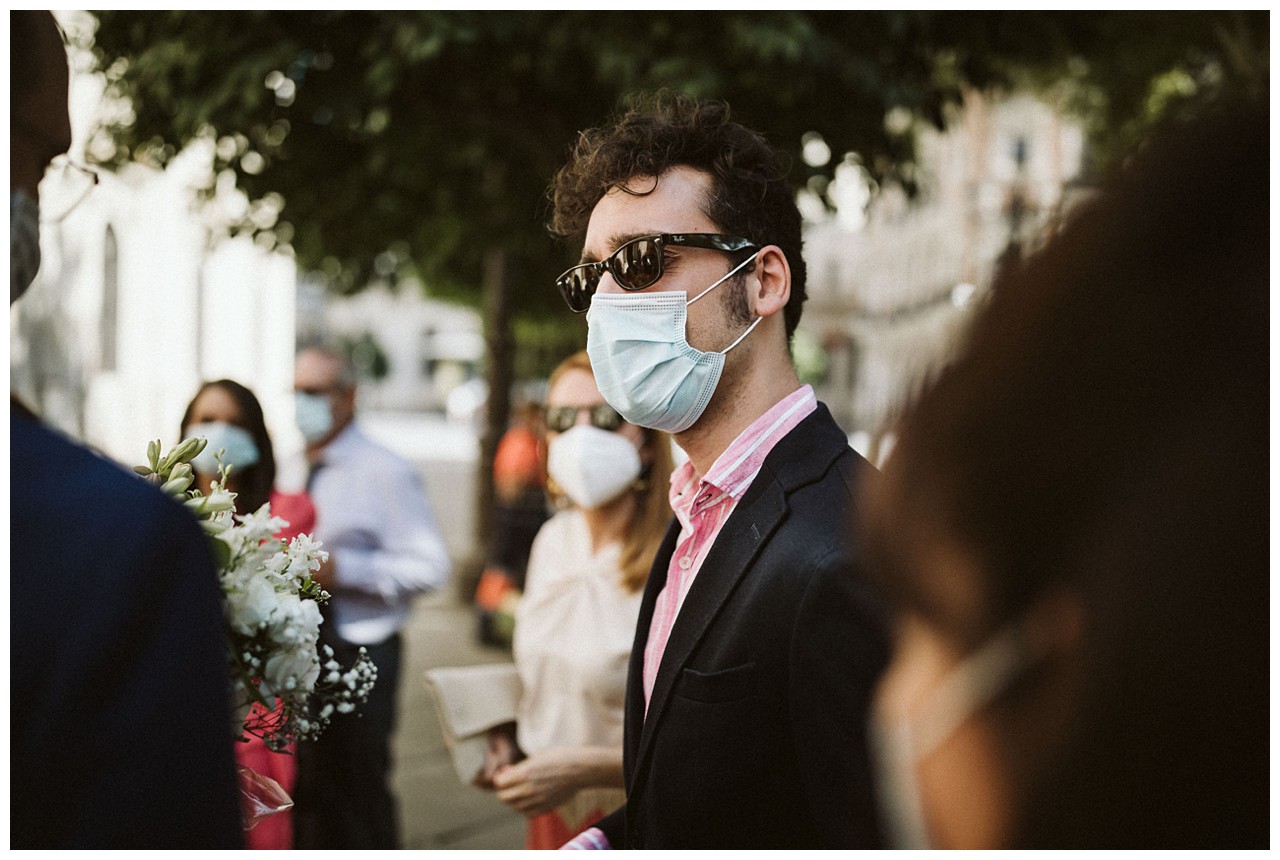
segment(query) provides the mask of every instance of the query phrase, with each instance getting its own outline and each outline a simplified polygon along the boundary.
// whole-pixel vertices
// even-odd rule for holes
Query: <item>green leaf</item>
[[[220,570],[225,568],[229,565],[231,558],[231,548],[226,542],[215,536],[207,535],[207,542],[214,558],[215,566]]]

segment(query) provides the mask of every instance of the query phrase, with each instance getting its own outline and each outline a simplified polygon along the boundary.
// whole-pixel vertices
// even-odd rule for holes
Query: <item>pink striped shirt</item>
[[[644,687],[646,712],[666,645],[682,604],[719,532],[758,473],[764,460],[775,445],[817,407],[816,397],[810,385],[803,385],[774,406],[745,429],[715,461],[704,477],[698,476],[691,462],[686,461],[671,476],[670,502],[682,529],[669,565],[667,581],[657,598],[644,657]]]

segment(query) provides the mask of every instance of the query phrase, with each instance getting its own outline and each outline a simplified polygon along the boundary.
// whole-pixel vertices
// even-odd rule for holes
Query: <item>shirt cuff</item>
[[[559,850],[611,850],[612,846],[604,833],[600,829],[593,827],[583,832],[562,846]]]

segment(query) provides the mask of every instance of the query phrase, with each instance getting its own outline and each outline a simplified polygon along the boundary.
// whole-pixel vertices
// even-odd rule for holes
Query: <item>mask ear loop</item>
[[[692,305],[696,301],[717,287],[755,259],[762,252],[758,250],[731,270],[723,277],[715,282],[692,299],[687,301],[686,306]]]
[[[1026,636],[1022,623],[1014,622],[996,634],[984,645],[964,659],[932,693],[922,709],[924,716],[911,732],[916,759],[927,756],[952,735],[965,722],[992,702],[1030,667],[1046,656],[1047,648],[1037,646]]]
[[[691,305],[724,282],[757,258],[763,249],[757,251],[744,260],[725,275],[686,303],[686,307]],[[753,329],[762,321],[763,317],[757,317],[753,323],[732,343],[718,354],[725,355],[750,334]]]
[[[719,353],[722,355],[726,354],[747,337],[751,332],[763,319],[763,317],[757,317],[753,323],[731,344]]]

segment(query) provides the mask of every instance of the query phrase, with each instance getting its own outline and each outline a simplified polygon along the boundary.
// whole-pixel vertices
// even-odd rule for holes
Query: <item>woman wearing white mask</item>
[[[211,483],[218,478],[218,453],[223,464],[231,467],[226,488],[237,494],[236,513],[252,513],[270,500],[272,513],[288,521],[289,525],[275,536],[287,540],[298,534],[311,532],[315,523],[315,509],[306,493],[282,493],[274,489],[276,467],[273,449],[260,402],[248,388],[229,378],[204,383],[188,406],[182,420],[182,439],[197,436],[207,438],[208,445],[192,463],[198,487],[207,495]],[[294,756],[271,752],[260,739],[250,737],[249,742],[236,745],[236,756],[239,763],[275,780],[288,792],[292,792],[296,774]],[[246,847],[258,849],[287,849],[292,847],[292,823],[290,813],[286,811],[266,817],[245,834]]]
[[[517,609],[513,650],[523,689],[514,736],[495,732],[481,785],[495,789],[501,800],[529,817],[527,848],[556,848],[618,806],[623,798],[622,740],[625,685],[637,614],[650,565],[672,515],[667,499],[668,478],[673,469],[669,436],[626,423],[601,396],[585,351],[567,358],[551,375],[546,410],[549,487],[562,509],[543,526],[531,549],[525,592]]]

